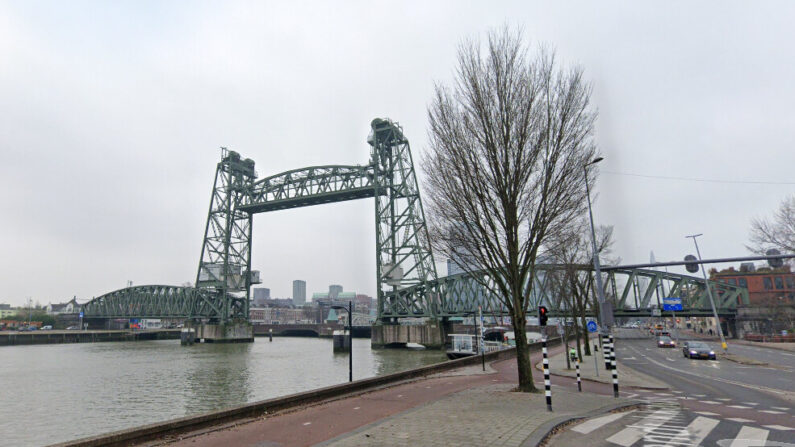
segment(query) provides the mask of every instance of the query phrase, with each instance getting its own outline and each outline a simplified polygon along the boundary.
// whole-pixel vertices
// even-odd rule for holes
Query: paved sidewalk
[[[478,364],[442,374],[320,404],[189,433],[171,439],[151,442],[143,445],[216,446],[282,447],[319,445],[340,446],[366,445],[371,446],[413,445],[510,446],[533,445],[557,423],[569,417],[592,416],[597,413],[633,403],[630,399],[614,399],[608,387],[600,384],[595,393],[577,393],[570,380],[553,381],[553,412],[547,412],[544,393],[520,393],[511,391],[517,383],[516,362],[515,358],[488,364],[484,373]],[[542,376],[535,372],[536,386],[543,390]],[[531,362],[540,361],[540,353],[532,353]],[[560,351],[560,347],[551,349],[553,353]]]
[[[617,359],[617,365],[619,384],[622,387],[636,387],[650,389],[667,389],[670,387],[663,382],[648,375],[644,374],[626,366]],[[612,384],[612,375],[611,371],[606,370],[604,366],[604,360],[602,356],[597,355],[597,361],[600,375],[596,376],[594,365],[594,361],[592,356],[583,356],[583,362],[580,366],[581,379]],[[560,376],[571,377],[576,377],[576,371],[572,362],[572,369],[566,369],[566,359],[564,353],[551,356],[549,360],[551,374]],[[536,369],[540,371],[544,368],[541,362],[536,364]]]
[[[386,419],[321,445],[331,447],[378,446],[524,446],[526,441],[534,445],[528,438],[537,430],[549,422],[562,417],[582,415],[606,407],[628,404],[632,401],[588,393],[579,393],[558,388],[553,390],[553,412],[547,411],[543,393],[533,394],[511,392],[512,385],[496,384],[465,390],[423,406]]]

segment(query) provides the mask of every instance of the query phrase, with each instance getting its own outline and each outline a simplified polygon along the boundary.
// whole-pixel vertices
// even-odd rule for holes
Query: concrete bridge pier
[[[229,343],[250,342],[254,342],[254,335],[253,326],[248,321],[233,321],[225,323],[194,323],[186,327],[195,329],[195,341],[201,343]]]
[[[371,337],[371,348],[375,349],[388,348],[397,348],[404,347],[408,343],[417,343],[422,345],[429,349],[443,349],[445,345],[446,331],[443,322],[431,320],[422,325],[405,325],[377,323],[372,326]]]

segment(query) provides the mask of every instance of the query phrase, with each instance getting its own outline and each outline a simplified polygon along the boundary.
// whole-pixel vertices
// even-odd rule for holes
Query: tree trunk
[[[518,390],[524,392],[532,392],[536,390],[533,380],[530,358],[528,348],[526,333],[526,321],[524,315],[518,315],[519,311],[514,307],[512,318],[515,337],[518,373],[519,381],[518,386]]]

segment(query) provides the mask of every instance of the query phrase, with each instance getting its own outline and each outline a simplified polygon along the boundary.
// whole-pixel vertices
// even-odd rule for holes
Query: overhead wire
[[[745,180],[730,180],[716,179],[694,178],[687,177],[667,176],[640,174],[603,170],[600,172],[607,174],[616,175],[637,177],[668,180],[689,181],[711,183],[740,184],[756,184],[779,185],[795,185],[795,182],[767,181]]]

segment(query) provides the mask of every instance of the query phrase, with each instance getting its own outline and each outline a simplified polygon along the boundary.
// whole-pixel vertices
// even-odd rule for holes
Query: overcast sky
[[[795,189],[795,3],[791,2],[447,2],[437,1],[363,2],[4,1],[0,1],[0,240],[0,303],[23,304],[28,297],[43,304],[78,297],[79,302],[133,284],[181,284],[195,279],[215,167],[223,145],[255,160],[260,177],[306,166],[330,164],[365,164],[368,160],[367,134],[373,117],[389,117],[402,124],[417,159],[428,147],[426,111],[436,82],[450,83],[458,43],[507,23],[523,27],[529,42],[552,43],[563,61],[583,65],[599,111],[596,140],[603,154],[595,215],[597,223],[615,225],[615,253],[626,263],[647,262],[652,250],[657,260],[678,260],[695,250],[685,234],[700,233],[702,254],[709,258],[745,255],[750,219],[772,214],[781,200]],[[256,215],[252,262],[275,297],[290,297],[292,279],[306,279],[308,295],[340,283],[348,291],[375,294],[375,252],[374,205],[372,199]],[[719,180],[725,183],[639,177],[650,176]]]

